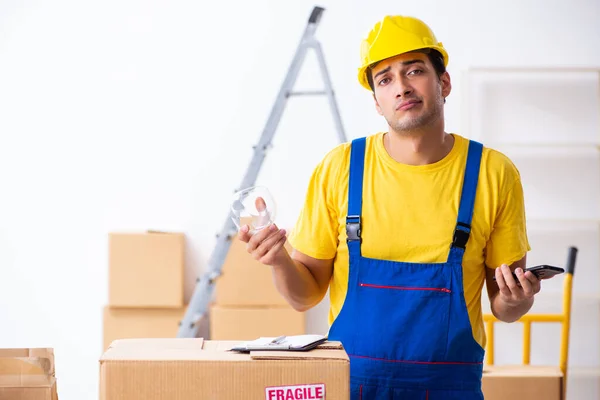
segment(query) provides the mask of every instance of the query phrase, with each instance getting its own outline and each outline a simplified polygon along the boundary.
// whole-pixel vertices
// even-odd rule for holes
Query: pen
[[[283,342],[285,340],[286,336],[280,336],[272,340],[269,344],[279,344]]]

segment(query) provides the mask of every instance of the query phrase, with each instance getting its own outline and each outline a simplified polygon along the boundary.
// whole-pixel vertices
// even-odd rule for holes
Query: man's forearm
[[[518,303],[513,305],[506,302],[502,300],[502,297],[497,293],[493,298],[491,304],[491,308],[493,315],[500,320],[506,322],[512,322],[516,321],[528,312],[531,308],[534,302],[534,298],[526,299]]]
[[[324,295],[315,278],[304,264],[290,257],[286,263],[281,265],[274,265],[271,267],[276,288],[289,303],[292,307],[298,311],[306,311],[320,302]]]

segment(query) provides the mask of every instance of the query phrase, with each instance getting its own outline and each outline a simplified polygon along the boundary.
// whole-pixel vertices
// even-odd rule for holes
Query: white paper
[[[268,350],[279,349],[283,350],[290,349],[301,349],[314,343],[320,340],[324,340],[326,337],[322,335],[311,334],[307,335],[299,335],[275,337],[261,337],[255,340],[241,343],[235,346],[233,350],[239,349],[254,350]]]

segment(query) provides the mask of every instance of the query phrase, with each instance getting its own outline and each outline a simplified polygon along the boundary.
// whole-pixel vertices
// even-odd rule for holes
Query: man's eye
[[[389,83],[389,78],[383,78],[383,79],[379,81],[379,85],[383,85],[387,83],[388,81]]]
[[[410,74],[417,75],[423,72],[423,71],[419,69],[416,69],[412,70],[408,73]]]

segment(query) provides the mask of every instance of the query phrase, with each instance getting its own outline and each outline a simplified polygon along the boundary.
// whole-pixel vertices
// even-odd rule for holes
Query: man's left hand
[[[517,306],[523,303],[532,301],[535,294],[539,292],[541,288],[540,280],[531,272],[528,271],[524,273],[522,268],[516,268],[515,273],[518,279],[519,280],[515,280],[509,267],[505,264],[496,269],[495,274],[497,284],[499,288],[499,294],[503,302],[512,307]]]

